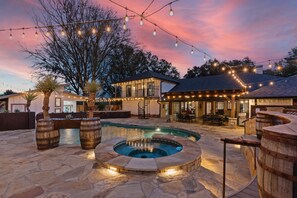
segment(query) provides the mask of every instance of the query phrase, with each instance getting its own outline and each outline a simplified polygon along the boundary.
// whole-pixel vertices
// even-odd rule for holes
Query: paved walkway
[[[171,175],[161,174],[146,174],[142,175],[134,174],[124,174],[116,173],[100,167],[95,163],[93,151],[82,151],[79,146],[71,145],[61,145],[57,148],[45,151],[37,151],[34,140],[35,136],[35,130],[24,130],[0,132],[0,197],[81,197],[196,197],[208,197],[221,196],[222,188],[222,159],[223,145],[219,138],[237,136],[242,134],[243,128],[233,129],[229,129],[226,127],[218,127],[201,125],[193,123],[167,123],[162,119],[156,119],[140,120],[132,118],[130,119],[114,119],[109,121],[132,124],[175,127],[195,131],[201,134],[201,139],[199,143],[202,149],[202,167],[195,171],[188,173],[183,171],[179,171]],[[227,194],[231,193],[248,183],[251,178],[249,172],[247,164],[239,149],[232,146],[228,146],[227,181]]]

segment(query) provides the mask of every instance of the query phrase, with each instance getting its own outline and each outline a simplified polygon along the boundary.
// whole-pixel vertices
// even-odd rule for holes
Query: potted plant
[[[50,75],[46,76],[37,82],[36,86],[35,86],[37,91],[42,92],[44,96],[42,109],[43,109],[43,119],[38,120],[37,125],[36,134],[36,138],[37,148],[40,150],[48,149],[56,147],[59,145],[59,141],[60,137],[59,130],[54,130],[54,124],[53,120],[50,119],[49,112],[49,102],[50,96],[59,86],[59,84],[56,79],[55,79]]]
[[[88,107],[89,109],[88,114],[88,118],[81,121],[80,128],[80,140],[82,149],[94,149],[101,141],[101,131],[100,118],[93,118],[94,116],[95,102],[96,93],[100,90],[100,85],[94,81],[91,82],[86,84],[85,88],[85,92],[87,92],[89,96],[88,101]]]
[[[24,94],[23,97],[26,101],[26,104],[27,112],[31,112],[30,111],[31,102],[37,99],[38,95],[37,94],[33,92],[29,89],[29,91]]]

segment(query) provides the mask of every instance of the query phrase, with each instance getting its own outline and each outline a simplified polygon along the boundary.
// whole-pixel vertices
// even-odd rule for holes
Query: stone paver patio
[[[147,120],[141,120],[134,118],[129,119],[110,119],[109,121],[120,123],[171,127],[188,129],[200,133],[201,137],[199,144],[202,150],[202,160],[201,167],[197,170],[190,172],[186,172],[181,170],[171,174],[162,173],[158,174],[149,174],[117,173],[107,169],[99,167],[94,160],[94,152],[81,150],[80,146],[74,145],[61,145],[57,148],[45,151],[38,151],[34,142],[35,136],[35,130],[24,130],[0,132],[0,163],[1,167],[0,172],[0,197],[116,197],[221,197],[222,187],[222,163],[223,145],[219,138],[225,137],[240,136],[243,132],[243,128],[231,129],[227,127],[221,127],[201,125],[194,123],[179,123],[175,122],[167,123],[162,119],[151,118]],[[240,149],[233,146],[228,146],[227,180],[226,181],[228,195],[248,183],[251,179],[249,172],[247,163],[240,151]]]

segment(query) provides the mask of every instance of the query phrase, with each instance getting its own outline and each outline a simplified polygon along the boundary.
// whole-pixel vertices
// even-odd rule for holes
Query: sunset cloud
[[[271,59],[283,58],[292,48],[297,47],[297,22],[296,24],[297,13],[295,10],[297,6],[297,1],[293,0],[284,1],[278,1],[264,0],[260,1],[252,0],[213,0],[205,1],[184,0],[173,3],[174,16],[170,18],[168,7],[148,18],[154,23],[165,29],[187,42],[194,45],[220,60],[241,59],[248,56],[256,62]],[[150,51],[159,57],[167,60],[177,67],[181,74],[184,75],[189,67],[203,64],[203,54],[200,53],[190,54],[191,47],[181,44],[174,48],[175,38],[157,29],[157,36],[152,35],[155,26],[145,22],[144,26],[139,26],[139,16],[134,19],[129,21],[128,25],[131,30],[133,38],[147,51]],[[0,71],[2,81],[6,79],[5,74],[10,76],[14,75],[16,79],[26,79],[30,80],[32,60],[26,59],[26,55],[21,52],[20,45],[23,45],[33,49],[41,42],[41,38],[34,38],[34,30],[30,31],[26,31],[26,39],[21,38],[21,31],[13,31],[13,40],[9,40],[9,32],[0,32]],[[0,29],[20,27],[33,26],[32,13],[40,8],[37,0],[7,0],[1,4],[0,11],[1,15],[0,22]],[[133,0],[115,0],[115,1],[136,11],[141,14],[148,5],[148,1],[141,0],[137,1]],[[93,0],[91,2],[114,9],[120,17],[125,14],[125,10],[116,6],[107,0]],[[151,7],[144,13],[148,14],[151,13],[170,1],[155,1]],[[20,82],[14,81],[15,85]]]

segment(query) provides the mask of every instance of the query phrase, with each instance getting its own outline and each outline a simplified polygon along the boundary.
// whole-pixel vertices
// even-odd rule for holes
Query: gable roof
[[[196,92],[201,91],[209,91],[238,90],[242,90],[242,89],[241,85],[228,74],[222,74],[218,75],[206,76],[201,77],[186,79],[181,79],[179,84],[172,88],[169,92],[188,92],[192,91]],[[275,76],[259,74],[251,73],[239,73],[238,75],[243,82],[248,85],[252,85],[260,83],[269,84],[270,81],[277,81],[284,78]],[[252,87],[249,91],[259,88],[255,86],[252,86]]]
[[[119,81],[113,83],[113,84],[118,83],[131,81],[144,79],[151,78],[155,78],[170,82],[179,83],[179,80],[174,79],[170,77],[163,75],[162,74],[150,71],[148,71],[138,74],[134,75],[134,76],[123,79]]]
[[[274,98],[297,97],[297,75],[293,75],[295,76],[288,77],[276,82],[272,85],[268,85],[255,90],[244,96],[246,98]]]
[[[0,96],[0,100],[5,99],[16,96],[22,95],[22,93],[16,93],[12,94]]]
[[[236,81],[227,74],[221,74],[223,75],[208,76],[186,79],[181,79],[179,84],[172,88],[169,92],[186,92],[193,91],[195,92],[200,91],[204,91],[225,90],[240,90],[243,88]]]

